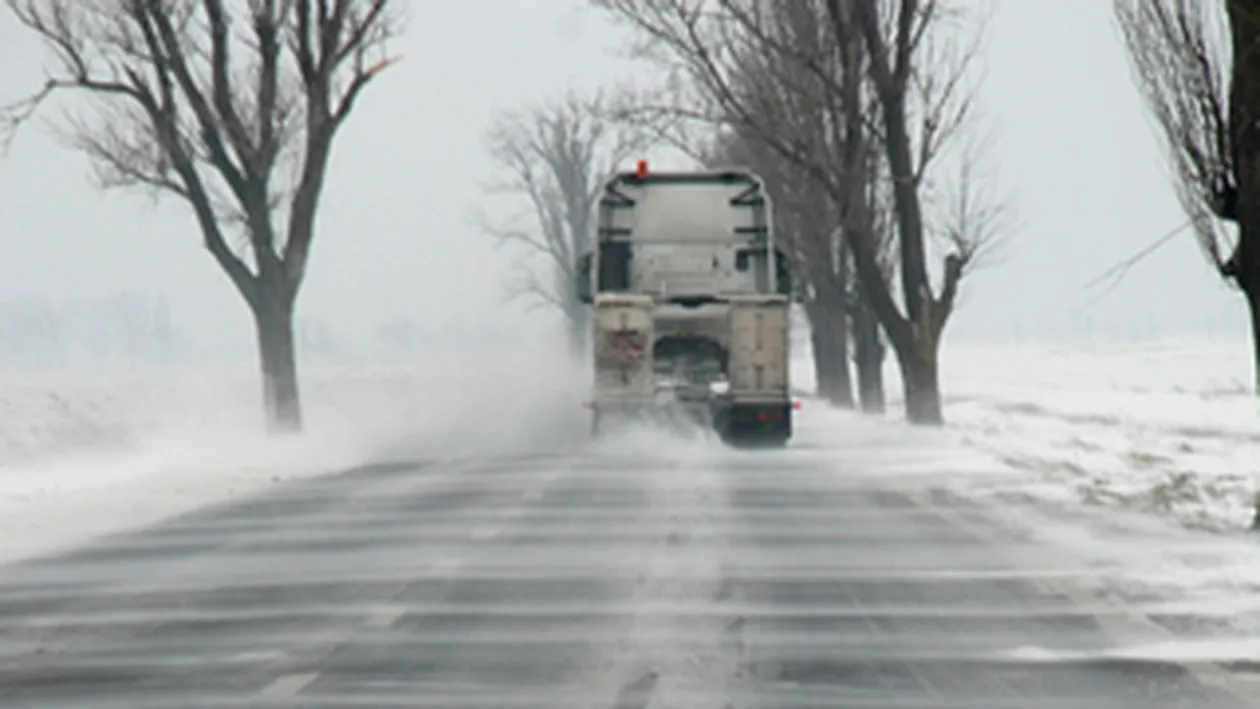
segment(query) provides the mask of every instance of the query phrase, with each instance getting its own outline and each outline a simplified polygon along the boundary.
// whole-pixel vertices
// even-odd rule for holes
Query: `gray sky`
[[[410,32],[398,48],[405,60],[385,73],[363,98],[337,145],[301,312],[349,335],[368,330],[386,319],[404,316],[439,327],[456,319],[471,329],[522,325],[518,318],[506,319],[499,285],[507,264],[468,223],[466,215],[479,196],[478,182],[491,176],[479,138],[491,112],[572,84],[589,85],[626,76],[614,55],[618,35],[577,10],[581,0],[485,0],[442,5],[416,1]],[[1110,16],[1110,3],[1103,0],[1004,0],[992,27],[984,108],[1000,129],[997,166],[1017,201],[1022,230],[1005,250],[1005,259],[974,275],[954,327],[954,336],[1016,336],[1042,330],[1061,337],[1093,333],[1178,335],[1205,328],[1237,336],[1245,333],[1241,299],[1213,277],[1188,235],[1137,267],[1125,283],[1093,306],[1083,284],[1184,221],[1173,199],[1157,143],[1137,100]],[[249,343],[253,336],[244,305],[201,247],[192,219],[177,201],[153,209],[137,194],[97,192],[89,183],[85,159],[55,143],[41,125],[32,125],[0,167],[0,213],[5,214],[0,298],[85,298],[127,290],[166,294],[180,319],[209,340]],[[6,15],[0,15],[0,97],[13,97],[40,82],[42,50]]]

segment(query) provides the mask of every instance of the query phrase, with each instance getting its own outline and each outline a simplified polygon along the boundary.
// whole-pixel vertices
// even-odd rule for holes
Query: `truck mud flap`
[[[782,447],[791,439],[793,431],[793,406],[787,402],[770,404],[728,404],[718,407],[714,413],[714,428],[726,443],[737,447]]]

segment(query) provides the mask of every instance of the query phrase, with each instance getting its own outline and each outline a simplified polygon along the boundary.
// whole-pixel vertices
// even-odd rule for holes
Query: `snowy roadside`
[[[1025,347],[951,349],[947,366],[947,417],[963,443],[992,455],[1011,468],[1010,479],[978,484],[971,492],[1007,502],[1029,500],[1067,508],[1083,505],[1122,508],[1170,518],[1182,526],[1218,531],[1239,530],[1251,522],[1253,475],[1260,466],[1260,416],[1249,386],[1251,376],[1248,346],[1238,342],[1060,349]]]
[[[1245,531],[1252,514],[1253,475],[1260,470],[1260,416],[1250,388],[1251,374],[1247,342],[1224,342],[1115,347],[951,347],[944,365],[947,427],[943,430],[914,429],[901,423],[897,398],[886,417],[876,419],[843,412],[819,412],[802,433],[802,443],[831,449],[837,460],[859,459],[878,474],[902,476],[900,482],[946,506],[974,507],[1011,536],[1045,548],[1046,558],[1071,559],[1074,586],[1086,596],[1120,603],[1187,639],[1210,637],[1218,660],[1250,660],[1259,649],[1254,642],[1219,645],[1221,637],[1251,640],[1260,627],[1260,539]],[[888,379],[890,394],[900,385],[891,367]],[[808,385],[809,373],[800,365],[798,382]]]
[[[70,548],[98,536],[152,524],[199,507],[256,493],[282,481],[331,473],[370,462],[507,454],[554,447],[579,430],[581,394],[565,383],[573,377],[569,367],[548,352],[526,350],[509,359],[496,352],[464,353],[403,366],[363,368],[311,367],[302,372],[306,427],[302,436],[279,440],[263,436],[259,384],[251,367],[215,372],[151,371],[95,376],[0,380],[0,539],[0,564]]]
[[[1070,510],[1083,506],[1137,511],[1164,518],[1185,527],[1226,532],[1243,528],[1251,521],[1253,473],[1260,473],[1260,409],[1250,391],[1251,376],[1248,345],[1242,341],[1185,344],[1051,347],[1025,346],[951,346],[945,350],[942,371],[947,429],[931,435],[940,442],[965,447],[1001,464],[999,475],[991,465],[976,463],[984,472],[959,478],[956,488],[973,498],[1005,503],[1031,502]],[[900,383],[894,365],[888,362],[886,380],[891,405],[885,422],[901,425]],[[797,389],[808,390],[813,386],[809,363],[800,361],[793,367]]]
[[[951,489],[953,494],[985,506],[991,516],[1022,530],[1030,541],[1067,552],[1090,571],[1076,580],[1086,592],[1130,606],[1182,637],[1251,639],[1260,626],[1260,541],[1248,533],[1256,475],[1260,470],[1260,417],[1250,385],[1252,378],[1249,343],[1239,341],[1086,348],[979,348],[951,353],[949,418],[961,444],[999,459],[1009,472],[1002,477],[983,476]],[[1254,642],[1230,647],[1215,645],[1220,660],[1251,660],[1257,649]]]

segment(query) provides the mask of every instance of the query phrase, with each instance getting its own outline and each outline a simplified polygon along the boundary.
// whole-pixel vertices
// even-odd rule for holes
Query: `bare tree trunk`
[[[302,419],[297,375],[292,303],[269,295],[263,297],[253,309],[257,331],[261,366],[264,404],[268,429],[271,433],[295,433],[301,430]]]
[[[1249,309],[1252,331],[1253,363],[1253,375],[1255,391],[1260,393],[1260,282],[1240,278],[1239,282],[1244,292]],[[1260,531],[1260,487],[1253,486],[1253,516],[1251,527],[1252,531]],[[1253,471],[1252,476],[1253,482],[1260,479],[1260,475]]]
[[[852,408],[854,404],[853,383],[848,365],[849,345],[846,316],[841,303],[828,303],[822,298],[811,302],[806,309],[811,329],[811,338],[818,395],[832,405],[841,408]]]
[[[1260,308],[1260,123],[1254,119],[1260,106],[1260,59],[1253,50],[1260,36],[1260,19],[1255,15],[1254,2],[1229,2],[1228,6],[1234,62],[1231,71],[1229,118],[1237,184],[1236,220],[1239,230],[1237,245],[1224,269],[1234,278],[1246,297],[1252,320],[1256,394],[1260,395],[1260,317],[1257,312]]]
[[[876,315],[896,354],[906,394],[906,421],[918,425],[940,425],[944,423],[937,371],[937,355],[941,328],[919,329],[901,315],[889,292],[870,243],[862,239],[848,240],[859,284],[868,298],[872,311]]]
[[[937,361],[940,334],[952,305],[964,261],[958,254],[947,258],[945,280],[939,300],[932,295],[926,260],[924,220],[907,102],[916,40],[911,38],[915,13],[920,9],[917,0],[900,0],[897,41],[890,47],[884,40],[881,24],[882,4],[874,0],[859,0],[851,6],[870,58],[869,74],[873,81],[881,109],[884,153],[892,181],[893,211],[897,228],[902,293],[906,312],[904,320],[887,294],[872,250],[859,247],[851,250],[864,289],[875,298],[871,301],[896,350],[906,393],[907,418],[912,424],[943,425]],[[845,35],[840,12],[833,8],[832,15],[839,36]]]
[[[1260,106],[1260,59],[1254,50],[1260,34],[1260,19],[1256,15],[1254,2],[1228,2],[1227,7],[1230,27],[1233,62],[1230,73],[1229,104],[1229,134],[1237,188],[1234,215],[1238,228],[1238,241],[1228,261],[1222,265],[1222,274],[1233,278],[1246,297],[1252,326],[1253,350],[1253,373],[1256,395],[1260,395],[1260,242],[1260,123],[1254,119]],[[1260,488],[1253,488],[1253,529],[1260,530]],[[1253,482],[1260,478],[1253,470]]]
[[[826,332],[830,342],[828,372],[832,379],[830,394],[827,398],[828,402],[834,406],[842,408],[853,408],[855,404],[852,377],[849,365],[849,357],[850,349],[848,319],[842,304],[824,306],[824,318],[827,322]]]
[[[815,300],[811,300],[805,307],[810,327],[810,337],[817,395],[821,398],[829,400],[834,390],[835,382],[835,360],[833,342],[828,329],[829,324],[824,312],[824,308]]]
[[[835,397],[830,400],[833,405],[844,408],[854,408],[855,404],[854,390],[850,365],[851,340],[850,333],[850,310],[848,300],[848,295],[850,276],[848,265],[849,260],[842,249],[837,255],[829,245],[829,251],[838,262],[836,271],[829,269],[825,276],[831,278],[831,285],[826,291],[829,300],[824,304],[829,322],[829,330],[834,341],[834,362],[836,381]]]
[[[860,405],[862,412],[873,414],[883,414],[886,409],[886,396],[883,377],[883,364],[886,353],[884,345],[880,337],[880,324],[868,301],[859,288],[859,296],[853,315],[854,345]]]
[[[1253,384],[1257,391],[1260,391],[1260,282],[1243,284],[1239,281],[1245,296],[1248,307],[1251,324],[1253,359]]]
[[[915,424],[939,425],[944,423],[939,384],[937,348],[937,341],[917,339],[915,348],[911,348],[905,353],[899,351],[898,355],[903,381],[907,419]]]

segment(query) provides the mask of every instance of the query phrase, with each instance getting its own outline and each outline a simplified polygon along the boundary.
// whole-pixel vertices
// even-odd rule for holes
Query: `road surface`
[[[681,453],[661,450],[637,465],[622,451],[499,461],[384,465],[277,487],[265,497],[209,509],[56,558],[0,569],[0,707],[474,707],[758,709],[800,707],[1148,708],[1245,706],[1172,663],[1106,661],[1093,652],[1113,644],[1089,614],[1009,570],[999,550],[871,479],[793,452],[709,452],[692,447]],[[1045,650],[1078,652],[1074,661],[1045,661]]]

